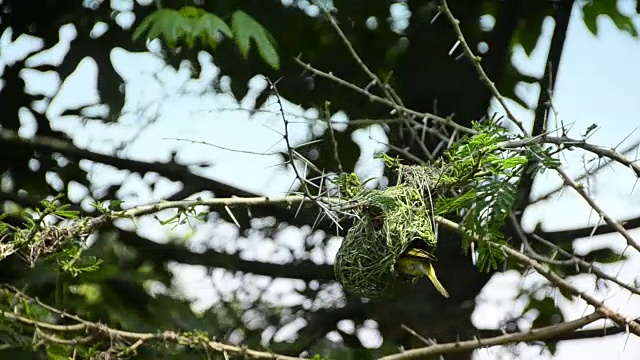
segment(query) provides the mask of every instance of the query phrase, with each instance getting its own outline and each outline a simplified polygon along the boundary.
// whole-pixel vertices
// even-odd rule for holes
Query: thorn
[[[228,214],[231,218],[236,226],[240,229],[241,227],[239,223],[233,214],[228,206],[229,205],[225,205],[225,209]]]
[[[460,40],[457,40],[449,51],[448,54],[450,57],[453,53],[461,43]]]

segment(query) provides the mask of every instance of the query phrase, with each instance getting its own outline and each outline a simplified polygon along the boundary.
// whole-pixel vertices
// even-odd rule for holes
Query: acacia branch
[[[609,166],[615,160],[608,158],[601,162],[599,161],[597,166],[595,166],[590,169],[574,179],[576,181],[580,181],[586,178],[591,175],[596,173],[607,166]],[[544,200],[548,200],[551,196],[559,192],[563,189],[565,185],[563,184],[555,188],[546,192],[543,194],[530,201],[530,204],[534,204]],[[619,151],[619,153],[624,156],[628,153],[638,148],[640,142],[636,142]],[[638,161],[633,161],[634,164]]]
[[[512,143],[514,146],[518,145],[523,146],[528,143],[539,141],[546,138],[548,142],[554,142],[558,144],[564,144],[579,147],[602,156],[606,156],[627,166],[634,170],[636,176],[640,177],[640,167],[636,162],[631,160],[611,149],[607,149],[586,143],[585,141],[578,141],[565,137],[553,138],[555,137],[540,137],[534,138],[528,137],[521,122],[516,119],[510,111],[499,91],[485,73],[480,63],[480,57],[475,56],[465,39],[459,25],[459,20],[457,20],[451,12],[447,4],[446,0],[440,0],[441,4],[441,9],[445,14],[451,23],[466,56],[470,59],[479,75],[481,80],[486,84],[492,93],[497,99],[507,114],[523,133],[526,138]],[[624,237],[629,245],[640,251],[640,244],[634,240],[624,227],[607,215],[583,189],[560,168],[555,168],[559,175],[564,179],[565,183],[574,188],[607,223]]]
[[[477,131],[458,124],[449,118],[445,118],[429,113],[423,113],[398,105],[387,99],[371,93],[343,79],[336,76],[332,73],[325,72],[321,70],[317,69],[297,58],[293,60],[302,67],[312,73],[316,75],[332,81],[338,84],[346,87],[358,93],[368,97],[372,101],[374,101],[395,109],[396,107],[401,110],[404,114],[422,119],[430,119],[450,127],[463,133],[473,135],[477,134]],[[421,126],[423,125],[417,122],[417,125]]]
[[[187,187],[193,188],[193,192],[204,191],[213,191],[217,197],[225,198],[235,196],[248,198],[257,196],[255,194],[203,176],[192,173],[188,166],[175,163],[149,162],[122,158],[98,153],[77,147],[71,142],[54,137],[44,136],[35,136],[28,138],[20,137],[16,131],[5,129],[0,129],[0,141],[25,145],[37,149],[49,152],[58,152],[69,158],[78,160],[83,159],[112,166],[116,168],[142,174],[154,172],[170,180],[181,182]],[[274,216],[283,221],[293,224],[301,224],[301,220],[295,218],[292,213],[279,206],[267,207],[264,211],[255,211],[257,216]]]
[[[271,205],[288,206],[302,202],[308,202],[310,206],[313,204],[308,197],[301,195],[290,195],[286,196],[272,197],[267,196],[259,197],[241,197],[219,198],[199,198],[187,200],[171,201],[162,201],[146,205],[136,206],[126,210],[112,212],[107,215],[113,218],[131,218],[151,214],[168,209],[188,209],[197,206],[222,207],[229,206],[266,206]],[[338,204],[340,201],[336,199],[324,197],[316,200],[329,204]]]
[[[575,139],[565,136],[560,137],[544,136],[538,136],[540,137],[527,138],[519,140],[515,140],[507,141],[497,144],[498,147],[505,148],[519,148],[533,144],[548,144],[563,145],[570,148],[573,147],[579,148],[592,153],[600,157],[606,157],[629,168],[640,178],[640,165],[637,160],[633,160],[627,157],[622,153],[618,152],[614,149],[610,149],[589,143],[584,140]]]
[[[102,339],[107,341],[111,351],[115,350],[113,346],[118,342],[128,342],[134,344],[122,351],[118,351],[119,355],[127,355],[134,352],[142,345],[149,342],[172,343],[178,345],[185,345],[193,347],[204,347],[219,353],[235,355],[251,359],[296,360],[300,357],[293,357],[267,352],[249,349],[216,341],[203,333],[198,334],[180,333],[172,331],[160,331],[153,333],[136,332],[117,329],[112,328],[104,324],[89,321],[77,316],[57,309],[43,303],[36,299],[31,298],[19,291],[4,286],[17,296],[29,302],[34,303],[64,319],[74,322],[73,324],[65,325],[56,324],[32,319],[26,315],[14,312],[0,311],[0,316],[12,321],[33,327],[36,331],[46,329],[68,337],[72,335],[72,340],[51,336],[42,337],[44,341],[64,344],[86,342],[84,335],[89,332],[91,341]],[[72,333],[81,333],[76,335]]]
[[[306,281],[316,280],[323,281],[330,281],[335,280],[332,267],[328,265],[319,265],[311,261],[307,260],[291,264],[281,264],[253,261],[243,259],[237,254],[222,253],[211,249],[196,253],[181,245],[172,243],[158,243],[141,237],[134,233],[118,229],[118,240],[157,261],[165,262],[174,261],[183,264],[222,268],[231,271],[237,271],[276,278],[285,278],[300,279]],[[287,198],[268,198],[263,197],[249,198],[237,198],[176,201],[145,205],[110,214],[117,219],[121,217],[130,218],[150,214],[154,212],[170,208],[186,209],[192,206],[207,204],[211,206],[257,205],[268,206],[275,204],[292,204],[301,201],[301,196],[291,196]],[[27,206],[35,208],[40,205],[40,201],[34,197],[27,197],[4,192],[0,192],[0,200],[5,199]],[[79,222],[85,223],[78,218],[72,225],[63,227],[70,230],[62,235],[73,236],[77,235],[74,231],[84,226],[78,226]],[[108,222],[101,220],[90,222],[91,228],[82,231],[91,233]],[[9,246],[5,244],[0,249],[0,261],[17,250],[17,246],[7,253]],[[91,219],[91,215],[80,208],[76,209],[71,207],[84,215],[84,219]],[[102,219],[108,215],[97,215]],[[64,241],[57,242],[62,246]]]
[[[553,336],[543,339],[547,342],[567,341],[574,340],[580,340],[598,338],[621,334],[626,332],[626,328],[623,328],[614,323],[615,324],[604,327],[600,327],[600,326],[588,329],[577,330],[568,332],[559,333]],[[518,333],[522,331],[507,331],[500,329],[499,330],[493,329],[479,329],[478,334],[483,336],[483,338],[502,336],[502,335]],[[635,319],[637,323],[640,319]]]
[[[358,65],[371,80],[375,84],[380,88],[386,98],[393,106],[395,111],[399,113],[403,111],[400,107],[404,105],[402,101],[393,88],[387,83],[383,83],[379,77],[375,73],[371,71],[358,54],[351,43],[335,20],[332,14],[325,9],[325,13],[329,20],[332,26],[348,49],[352,57]],[[413,139],[418,145],[422,151],[430,160],[434,160],[432,153],[427,148],[416,132],[411,126],[410,121],[407,119],[405,123]]]
[[[527,236],[515,215],[512,212],[509,216],[512,224],[518,236],[522,241],[525,246],[525,250],[532,259],[550,264],[565,266],[577,266],[588,273],[592,273],[599,278],[610,281],[635,294],[640,295],[640,291],[634,287],[621,281],[615,277],[603,271],[598,266],[572,254],[565,250],[535,234],[530,235],[539,242],[547,246],[565,256],[569,258],[568,260],[552,260],[537,253],[530,245]]]
[[[593,226],[575,229],[552,231],[547,232],[541,230],[537,230],[536,233],[542,237],[550,240],[555,243],[559,243],[565,241],[572,241],[577,238],[585,238],[598,235],[610,234],[617,231],[616,229],[608,224],[604,224],[594,229]],[[629,230],[640,227],[640,217],[636,217],[623,220],[618,222],[624,229]]]
[[[615,277],[605,272],[599,267],[592,263],[590,263],[572,254],[535,234],[530,235],[537,241],[551,248],[569,258],[569,264],[576,264],[584,271],[588,273],[593,273],[596,277],[613,282],[614,283],[636,295],[640,295],[640,290],[632,286],[621,281]]]
[[[640,324],[634,320],[625,318],[625,316],[605,305],[603,301],[587,293],[580,290],[550,269],[542,265],[537,261],[532,259],[526,255],[519,252],[506,245],[492,243],[493,246],[498,246],[507,256],[512,258],[521,264],[534,269],[557,287],[565,290],[573,295],[583,299],[590,305],[594,307],[596,311],[601,313],[615,322],[620,326],[624,328],[628,328],[630,332],[640,336]],[[472,237],[476,242],[479,238],[474,234],[469,233],[466,229],[459,224],[437,215],[435,219],[438,223],[450,229]]]
[[[469,351],[485,347],[508,344],[519,342],[525,342],[543,340],[557,336],[564,333],[569,333],[604,317],[604,315],[598,312],[594,313],[572,321],[568,321],[563,323],[516,333],[503,335],[485,339],[481,339],[477,338],[473,340],[440,344],[419,348],[413,349],[400,353],[382,357],[380,360],[401,360],[421,358],[431,355]]]
[[[581,197],[598,213],[600,217],[604,219],[606,223],[614,229],[624,237],[628,245],[640,252],[640,245],[622,225],[618,222],[607,215],[595,202],[588,194],[584,188],[584,187],[576,183],[565,171],[557,167],[556,171],[570,187],[580,194]]]
[[[522,264],[533,268],[552,283],[558,287],[563,289],[584,300],[602,314],[616,323],[623,328],[628,328],[630,332],[634,333],[635,335],[640,336],[640,324],[636,321],[628,318],[616,311],[605,305],[603,301],[585,292],[579,290],[568,281],[563,279],[553,271],[543,266],[538,262],[519,252],[502,244],[502,248],[508,256],[513,258]]]
[[[481,65],[481,57],[475,55],[466,40],[459,25],[460,21],[455,18],[448,6],[446,0],[440,0],[441,5],[440,7],[441,11],[445,14],[451,23],[456,34],[458,41],[462,48],[467,58],[470,60],[479,76],[481,81],[488,87],[492,94],[502,106],[508,117],[517,127],[521,131],[523,135],[527,135],[528,133],[525,129],[523,124],[511,111],[507,105],[505,100],[495,85],[493,81],[491,81]]]

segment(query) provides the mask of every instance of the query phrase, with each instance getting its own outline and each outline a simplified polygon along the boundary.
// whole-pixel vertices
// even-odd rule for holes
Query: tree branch
[[[573,180],[580,181],[595,173],[609,165],[614,161],[610,158],[608,158],[602,162],[599,162],[598,165],[593,167]],[[544,200],[548,200],[551,196],[559,192],[566,186],[562,184],[553,189],[548,191],[534,199],[530,201],[530,204],[534,204]],[[638,148],[640,142],[635,142],[618,152],[623,156],[632,151]]]
[[[217,196],[225,197],[236,196],[256,196],[254,194],[226,184],[198,175],[192,174],[187,166],[173,163],[167,163],[155,162],[151,163],[137,160],[125,159],[98,153],[79,148],[70,142],[53,137],[45,136],[34,136],[30,138],[26,138],[20,137],[16,131],[5,129],[0,129],[0,140],[10,143],[15,143],[29,146],[35,149],[58,152],[71,158],[80,159],[85,159],[96,162],[113,166],[119,169],[123,169],[142,174],[149,172],[155,172],[173,181],[180,181],[195,187],[198,190],[211,190],[215,192]]]
[[[587,193],[583,186],[579,185],[572,179],[568,175],[565,171],[557,167],[556,171],[563,179],[566,183],[582,196],[585,201],[598,213],[600,217],[604,219],[608,225],[623,236],[627,242],[628,245],[640,252],[640,245],[622,225],[607,215],[595,202]]]
[[[558,252],[564,256],[570,258],[567,260],[553,260],[538,254],[534,250],[530,245],[527,234],[525,234],[516,216],[512,212],[509,216],[512,224],[514,226],[516,233],[524,245],[526,251],[530,257],[536,260],[551,264],[566,266],[577,266],[587,273],[593,273],[596,277],[613,282],[618,285],[634,294],[640,295],[640,291],[634,287],[619,280],[614,276],[610,275],[602,270],[594,264],[586,261],[581,258],[574,255],[554,244],[546,240],[535,234],[530,234],[534,239],[543,244]]]
[[[162,261],[174,261],[185,264],[224,268],[230,271],[240,271],[264,276],[299,279],[307,281],[315,280],[326,281],[331,281],[335,279],[331,265],[319,265],[308,260],[293,264],[279,264],[259,262],[244,260],[237,254],[226,254],[217,252],[213,250],[207,250],[201,253],[195,253],[180,245],[170,243],[162,244],[147,240],[124,230],[120,230],[119,239],[124,243],[147,255],[151,256]],[[132,218],[150,214],[167,209],[187,209],[197,206],[226,207],[255,205],[253,206],[290,205],[297,203],[310,205],[314,203],[303,196],[294,195],[285,197],[223,198],[199,199],[175,201],[162,201],[154,204],[137,206],[126,210],[106,212],[93,217],[87,216],[74,220],[70,226],[51,226],[37,231],[57,237],[54,243],[62,245],[68,237],[85,236],[110,223],[115,219]],[[21,203],[35,201],[35,199],[26,199],[20,196],[12,197],[5,193],[0,193],[0,199],[6,197]],[[335,199],[325,198],[320,200],[329,204],[336,203]],[[29,245],[25,242],[22,246]]]
[[[608,224],[604,224],[596,227],[592,226],[582,228],[566,230],[550,231],[548,232],[540,230],[536,230],[536,234],[557,244],[564,241],[571,241],[577,238],[587,238],[592,236],[610,234],[619,230]],[[640,217],[635,217],[617,222],[625,229],[630,230],[640,227]]]
[[[480,79],[489,89],[492,94],[502,106],[508,117],[524,135],[528,134],[524,127],[523,123],[513,114],[507,105],[504,98],[496,87],[493,81],[489,78],[481,64],[481,57],[475,55],[466,40],[459,25],[460,21],[454,16],[448,6],[446,0],[440,0],[441,5],[440,10],[444,13],[451,23],[457,37],[458,41],[454,46],[461,45],[466,56],[472,63],[480,77]]]
[[[395,109],[398,108],[407,115],[421,119],[429,119],[453,128],[465,134],[469,134],[473,135],[478,133],[476,131],[456,123],[451,118],[445,118],[429,113],[423,113],[398,105],[387,99],[371,93],[345,80],[334,75],[315,68],[309,64],[305,63],[296,57],[295,62],[305,69],[314,74],[332,81],[338,84],[346,87],[358,93],[368,97],[372,101],[380,103]],[[423,124],[417,123],[418,126]]]
[[[149,162],[120,158],[113,156],[102,154],[79,148],[70,142],[53,137],[43,136],[34,136],[30,138],[21,138],[16,131],[5,129],[0,129],[0,141],[25,145],[39,150],[58,152],[72,159],[85,159],[141,174],[154,172],[170,180],[182,182],[187,187],[193,187],[193,192],[204,191],[213,191],[216,197],[230,197],[234,196],[247,197],[255,197],[255,194],[203,176],[194,174],[190,171],[188,166],[175,163]],[[305,224],[300,218],[296,218],[293,214],[280,206],[275,206],[259,210],[253,215],[260,216],[274,216],[281,220],[294,225]],[[328,226],[322,230],[329,230]]]
[[[199,253],[193,252],[183,246],[171,243],[162,244],[142,238],[132,233],[120,230],[119,241],[135,249],[146,256],[162,262],[174,261],[180,263],[190,265],[199,265],[209,267],[223,268],[229,271],[237,271],[276,278],[283,278],[300,279],[306,281],[316,280],[323,281],[330,281],[335,280],[332,265],[320,265],[308,260],[302,261],[292,264],[281,264],[244,260],[237,254],[228,254],[209,249]]]
[[[568,333],[600,319],[605,315],[595,312],[591,314],[581,318],[559,324],[517,333],[498,336],[486,339],[479,339],[443,344],[439,344],[426,347],[408,350],[402,353],[385,356],[379,360],[401,360],[421,358],[430,355],[459,352],[463,352],[480,348],[499,345],[548,339],[563,333]]]
[[[563,145],[569,148],[576,147],[592,153],[600,157],[606,157],[627,167],[634,171],[635,175],[640,179],[640,165],[637,160],[633,160],[620,153],[613,149],[608,149],[601,146],[591,144],[583,140],[573,139],[566,136],[559,137],[545,136],[537,136],[539,137],[527,138],[519,140],[506,141],[497,145],[498,147],[507,148],[518,148],[533,144],[550,144]]]
[[[546,278],[557,287],[565,290],[573,295],[583,299],[590,305],[594,307],[596,311],[601,313],[615,322],[623,328],[628,328],[630,332],[640,336],[640,324],[633,319],[629,319],[604,304],[604,302],[589,294],[576,288],[568,281],[563,279],[553,271],[540,264],[540,263],[506,245],[492,244],[498,246],[507,256],[512,258],[521,264],[535,269],[538,273]],[[435,219],[438,223],[452,230],[463,233],[466,233],[477,241],[479,240],[475,234],[470,234],[459,224],[436,215]]]
[[[556,12],[554,19],[555,23],[544,72],[543,76],[539,83],[541,91],[539,95],[534,118],[531,135],[535,137],[541,135],[546,127],[548,119],[548,110],[551,104],[552,93],[557,79],[557,75],[566,37],[569,22],[574,0],[557,2],[555,5],[562,9]],[[518,200],[516,208],[519,211],[524,209],[529,203],[535,175],[529,172],[535,164],[531,160],[525,165],[524,174],[532,174],[522,178],[518,186]]]
[[[626,328],[620,327],[617,323],[609,326],[590,329],[579,330],[568,332],[559,333],[550,337],[543,339],[548,342],[557,341],[562,341],[579,340],[596,338],[617,335],[626,332]],[[479,329],[478,334],[483,338],[505,335],[505,331],[506,330],[484,329]],[[512,332],[506,332],[508,334],[514,334],[521,331],[514,331]],[[640,319],[635,319],[637,323]]]
[[[146,342],[172,343],[179,345],[183,345],[204,347],[224,355],[231,354],[252,359],[289,360],[296,360],[300,358],[253,350],[216,341],[205,334],[184,334],[171,331],[160,331],[152,333],[135,332],[111,328],[106,325],[89,321],[49,306],[18,291],[4,286],[11,292],[27,301],[38,305],[61,318],[66,319],[74,323],[67,325],[61,325],[32,319],[27,316],[14,312],[0,311],[0,316],[12,321],[34,327],[36,332],[45,329],[69,336],[74,337],[70,340],[53,336],[45,336],[43,340],[63,344],[87,342],[78,337],[89,333],[91,341],[106,340],[109,346],[109,352],[114,352],[118,355],[135,354],[137,349]],[[131,344],[123,350],[117,352],[115,345],[124,340]],[[75,332],[81,333],[73,336]],[[33,338],[37,340],[38,336]]]

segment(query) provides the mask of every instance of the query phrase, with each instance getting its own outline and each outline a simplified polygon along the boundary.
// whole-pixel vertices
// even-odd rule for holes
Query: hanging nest
[[[428,196],[428,187],[435,180],[437,171],[420,166],[400,167],[399,179],[403,182],[383,190],[362,190],[350,200],[356,205],[352,215],[356,220],[346,235],[337,254],[334,269],[336,277],[346,290],[361,296],[372,298],[381,296],[391,289],[396,276],[394,269],[397,259],[410,246],[418,246],[431,252],[436,248],[437,240],[432,225],[430,196]],[[418,244],[413,242],[423,242]]]

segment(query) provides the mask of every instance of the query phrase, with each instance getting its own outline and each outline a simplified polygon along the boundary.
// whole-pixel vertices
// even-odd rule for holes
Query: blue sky
[[[179,150],[177,160],[184,163],[212,163],[212,167],[193,171],[258,193],[281,194],[289,190],[293,177],[292,171],[284,171],[277,156],[244,154],[167,138],[179,138],[212,143],[219,146],[261,153],[270,153],[284,148],[282,123],[275,101],[268,101],[265,110],[252,116],[245,109],[251,109],[258,93],[267,83],[256,76],[251,82],[253,90],[243,99],[236,99],[228,93],[206,93],[208,84],[220,75],[209,54],[200,54],[203,72],[198,79],[191,79],[187,66],[175,71],[167,67],[159,57],[151,54],[132,54],[123,49],[113,49],[112,58],[117,70],[127,81],[127,102],[119,124],[84,123],[79,118],[59,116],[70,105],[95,103],[96,64],[89,58],[85,58],[51,103],[45,103],[53,128],[73,134],[75,143],[80,147],[108,153],[125,143],[120,156],[149,161],[168,161],[172,150]],[[554,99],[559,121],[572,126],[570,136],[578,137],[591,123],[601,125],[590,141],[605,146],[626,145],[640,140],[640,89],[640,42],[617,30],[609,19],[600,18],[598,38],[589,33],[577,15],[570,24]],[[274,239],[251,238],[234,241],[237,233],[233,225],[200,224],[194,230],[183,227],[172,230],[161,227],[150,217],[137,221],[137,232],[161,242],[186,235],[194,248],[212,247],[224,251],[241,251],[244,258],[281,262],[304,256],[320,263],[334,255],[339,245],[339,239],[332,239],[327,246],[306,254],[299,240],[309,229],[288,229]],[[522,310],[524,302],[514,300],[517,289],[537,286],[543,279],[534,273],[521,278],[514,271],[495,276],[478,297],[479,305],[473,317],[478,327],[496,327],[507,316]],[[640,194],[631,171],[614,165],[586,185],[607,213],[617,218],[625,218],[640,214]],[[526,229],[531,230],[539,221],[548,230],[595,224],[598,220],[581,199],[569,190],[552,199],[529,208],[524,219]],[[178,189],[180,185],[149,174],[143,178],[87,162],[82,166],[90,170],[96,188],[126,180],[122,193],[130,205],[158,200]],[[175,287],[196,300],[196,308],[203,308],[219,300],[220,294],[213,290],[212,283],[221,288],[223,293],[234,291],[242,285],[240,279],[219,271],[208,274],[202,268],[175,265],[179,280]],[[556,359],[573,359],[578,352],[582,359],[633,359],[640,351],[640,340],[620,335],[597,340],[564,342],[559,345]],[[363,178],[379,175],[381,167],[369,160],[387,139],[381,128],[375,126],[354,134],[363,151],[358,172]],[[322,123],[315,123],[308,132],[305,118],[317,117],[317,110],[303,108],[285,101],[293,143],[302,143],[324,130]],[[268,289],[263,298],[277,303],[294,304],[302,300],[289,291],[300,284],[282,279],[272,283],[260,276],[248,276],[252,286]],[[553,24],[548,20],[544,26],[545,36],[529,59],[519,50],[514,58],[518,68],[540,76]],[[640,317],[640,301],[615,288],[610,291],[598,291],[608,304],[632,317]],[[0,38],[0,65],[22,56],[29,47],[38,48],[38,39],[23,37],[10,46],[7,31]],[[30,89],[52,96],[62,80],[55,75],[24,71]],[[32,58],[28,62],[54,61],[65,53],[76,30],[68,26],[61,29],[61,42],[54,50]],[[606,243],[624,250],[624,241],[618,234],[577,241],[574,249],[580,254]],[[640,270],[638,255],[625,262],[604,267],[633,283]],[[571,174],[579,174],[590,158],[573,151],[563,159]],[[561,183],[557,175],[549,173],[534,184],[534,197]],[[583,315],[587,309],[583,302],[568,303],[558,298],[567,319]],[[34,133],[34,122],[27,113],[23,113],[21,135],[28,136]],[[377,344],[374,326],[361,330],[358,334],[371,345]],[[576,286],[594,292],[592,277],[586,275],[575,279]],[[494,359],[500,348],[477,351],[477,359]],[[530,123],[533,114],[511,103],[518,117]],[[519,90],[535,102],[539,89],[522,86]],[[522,346],[521,358],[538,358],[537,350]],[[303,324],[299,322],[273,336],[282,338]],[[80,199],[88,191],[76,184],[71,195]],[[258,290],[241,295],[251,299]],[[345,114],[337,114],[335,120],[346,120]],[[149,190],[149,183],[158,182],[154,191]],[[222,85],[233,80],[221,76]],[[132,224],[123,221],[120,226],[133,228]],[[341,327],[350,328],[346,321]]]

